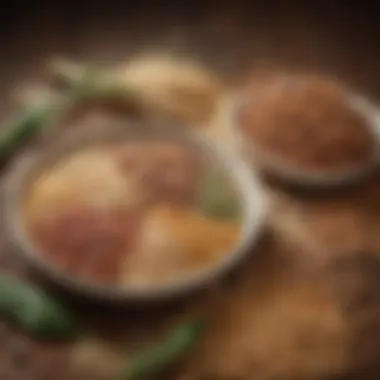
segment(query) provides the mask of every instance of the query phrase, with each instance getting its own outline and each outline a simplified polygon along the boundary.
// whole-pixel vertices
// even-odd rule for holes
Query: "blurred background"
[[[46,76],[46,64],[50,58],[57,56],[74,59],[107,63],[127,58],[134,53],[155,50],[191,55],[218,71],[231,83],[244,78],[246,73],[258,68],[334,74],[363,92],[380,101],[380,54],[378,46],[378,39],[380,28],[378,13],[373,2],[313,1],[216,1],[157,1],[131,0],[122,2],[79,2],[73,3],[57,1],[42,3],[32,1],[26,5],[19,2],[4,2],[0,14],[0,41],[2,49],[0,57],[0,117],[9,112],[13,87],[17,83],[35,81]]]
[[[33,1],[25,5],[20,2],[4,3],[1,13],[1,89],[5,95],[16,79],[39,77],[49,56],[60,55],[104,62],[126,57],[128,54],[154,48],[195,55],[231,78],[255,65],[267,65],[336,74],[375,96],[380,86],[378,71],[379,54],[377,50],[378,18],[372,2],[344,2],[322,1],[315,2],[275,1],[256,2],[248,1],[184,1],[176,2],[162,1],[156,2],[131,0],[123,2],[81,2],[71,3],[58,1],[41,3]],[[3,100],[2,108],[7,106]]]

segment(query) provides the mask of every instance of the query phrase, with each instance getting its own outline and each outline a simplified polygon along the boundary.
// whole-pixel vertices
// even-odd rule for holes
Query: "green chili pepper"
[[[55,99],[52,102],[42,103],[29,108],[20,114],[12,117],[4,123],[4,124],[1,128],[2,132],[0,134],[0,162],[3,166],[13,155],[21,147],[45,128],[49,126],[53,116],[63,108],[63,103]]]
[[[6,164],[11,157],[26,143],[44,129],[50,126],[53,118],[58,116],[58,114],[66,112],[72,105],[84,101],[102,99],[113,101],[118,101],[122,99],[128,99],[128,104],[135,107],[134,99],[130,92],[124,85],[120,84],[111,76],[104,71],[93,67],[71,65],[71,64],[63,62],[58,62],[53,68],[55,75],[61,76],[67,83],[67,90],[62,97],[30,107],[21,113],[6,120],[0,130],[0,166]]]
[[[32,285],[24,283],[7,275],[0,275],[0,312],[16,325],[23,329],[30,334],[43,339],[62,339],[74,337],[78,331],[76,322],[74,316],[57,300],[53,298],[43,291]]]
[[[124,380],[143,380],[152,379],[161,374],[171,366],[180,360],[186,352],[188,352],[199,340],[204,330],[206,324],[203,319],[199,319],[176,328],[170,332],[166,339],[144,352],[134,359],[125,372],[122,378]]]
[[[103,77],[101,72],[97,69],[92,67],[83,67],[80,77],[68,78],[67,77],[69,86],[68,90],[72,97],[78,101],[84,100],[95,99],[100,96],[104,95],[107,89],[103,87],[108,83],[104,83]]]
[[[207,170],[200,182],[199,190],[197,195],[196,204],[202,213],[211,218],[222,218],[239,219],[241,215],[241,205],[238,198],[237,193],[231,186],[229,186],[228,180],[223,173],[219,172],[216,170]]]
[[[104,99],[118,100],[123,99],[133,100],[133,95],[123,83],[119,83],[118,79],[107,71],[103,69],[91,66],[81,65],[72,63],[65,61],[58,60],[53,62],[50,67],[52,74],[63,82],[66,88],[72,95],[80,100],[97,99],[101,98]]]

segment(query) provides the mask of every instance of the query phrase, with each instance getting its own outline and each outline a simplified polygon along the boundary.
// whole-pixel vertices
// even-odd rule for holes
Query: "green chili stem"
[[[205,328],[205,322],[203,319],[199,319],[180,326],[171,331],[164,341],[157,344],[136,357],[128,367],[123,376],[123,380],[144,380],[151,379],[160,374],[181,359],[185,353],[189,351],[199,340]]]

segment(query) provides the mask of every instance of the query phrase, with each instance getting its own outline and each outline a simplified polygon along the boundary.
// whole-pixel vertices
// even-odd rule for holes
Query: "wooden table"
[[[80,4],[72,8],[62,2],[52,2],[42,5],[35,3],[16,8],[16,3],[1,11],[0,40],[2,48],[0,86],[3,96],[0,110],[5,116],[11,108],[10,95],[16,83],[37,80],[42,77],[45,63],[52,56],[59,55],[105,62],[111,62],[152,47],[195,56],[221,72],[227,80],[236,81],[248,70],[265,66],[299,71],[335,74],[375,99],[380,96],[379,55],[377,44],[376,12],[369,4],[357,7],[347,4],[340,6],[335,2],[321,2],[318,7],[292,1],[254,3],[247,1],[204,1],[180,2],[174,5],[164,1],[156,3],[139,0],[122,6],[100,3],[90,7]],[[334,321],[335,312],[342,312],[348,321],[349,334],[336,331],[324,341],[315,350],[323,351],[325,342],[329,342],[324,360],[330,355],[333,359],[319,372],[333,375],[335,370],[349,373],[352,379],[360,379],[379,378],[377,363],[380,352],[380,303],[373,292],[378,289],[377,262],[360,258],[354,253],[351,258],[340,259],[341,252],[370,250],[377,251],[380,246],[376,238],[380,230],[377,209],[380,205],[376,195],[380,190],[379,181],[376,175],[359,188],[348,191],[344,197],[313,198],[280,192],[274,206],[279,220],[274,229],[288,247],[279,255],[272,235],[258,249],[263,255],[255,261],[253,272],[246,275],[255,279],[245,281],[243,274],[236,282],[244,284],[235,294],[233,288],[225,291],[220,304],[217,299],[210,315],[239,309],[235,301],[248,296],[260,303],[256,288],[263,285],[262,293],[272,307],[261,315],[251,314],[259,326],[254,339],[261,342],[255,358],[262,368],[256,372],[258,380],[265,380],[264,375],[271,366],[275,374],[288,374],[291,380],[309,378],[314,364],[300,364],[300,360],[308,361],[308,355],[301,359],[283,356],[294,348],[293,339],[284,337],[284,347],[276,346],[276,337],[269,334],[272,327],[284,322],[284,331],[290,331],[286,321],[300,315],[315,315],[311,320]],[[1,327],[0,378],[6,380],[21,380],[66,379],[64,349],[33,342],[10,331],[4,323]],[[23,268],[13,258],[3,240],[1,264],[4,269],[19,271]],[[277,319],[271,316],[289,301],[295,308],[301,303],[301,311],[281,314]],[[123,313],[122,323],[133,321],[134,312]],[[337,236],[331,236],[331,228],[317,229],[329,222],[333,224]],[[364,315],[354,312],[361,302],[368,312]],[[97,309],[86,305],[88,320]],[[279,293],[273,286],[279,278],[281,289],[289,289]],[[201,359],[194,357],[186,365],[194,367]],[[225,351],[226,358],[233,349],[232,340]],[[284,253],[293,259],[283,264]],[[209,354],[210,348],[204,347],[199,352]],[[295,224],[296,234],[286,228]],[[315,270],[311,263],[319,264],[321,269]],[[350,353],[338,352],[349,346]],[[298,271],[303,264],[310,269]],[[322,326],[318,334],[325,334]],[[109,319],[101,317],[100,322]]]

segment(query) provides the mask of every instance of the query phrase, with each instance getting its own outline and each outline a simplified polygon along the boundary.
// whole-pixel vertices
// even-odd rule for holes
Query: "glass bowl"
[[[182,295],[209,285],[230,271],[250,253],[254,244],[258,241],[264,222],[267,208],[266,195],[256,174],[236,155],[228,149],[205,137],[181,128],[136,124],[129,121],[124,121],[116,125],[109,125],[84,131],[68,132],[44,149],[28,155],[16,162],[7,179],[4,193],[6,223],[11,240],[21,257],[31,266],[52,281],[70,291],[87,296],[112,301],[121,300],[148,301],[165,299]],[[232,252],[228,253],[212,267],[191,273],[171,282],[147,287],[122,286],[105,284],[70,274],[43,257],[39,248],[30,237],[22,211],[23,202],[33,181],[45,170],[58,160],[74,150],[100,143],[152,141],[173,141],[193,149],[208,159],[213,160],[221,167],[234,185],[241,203],[242,213],[241,231],[239,239]]]

